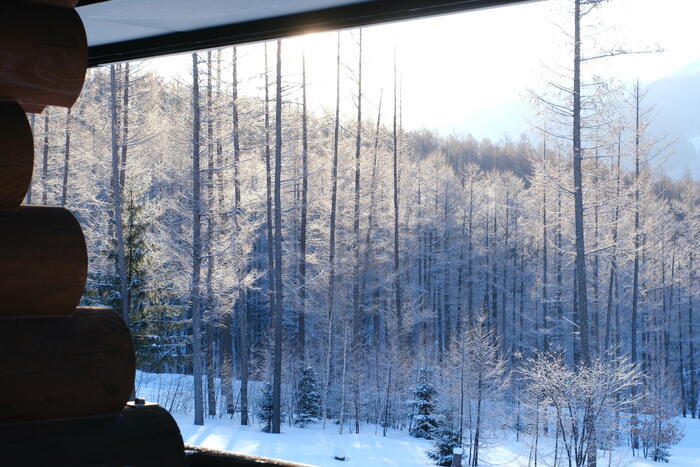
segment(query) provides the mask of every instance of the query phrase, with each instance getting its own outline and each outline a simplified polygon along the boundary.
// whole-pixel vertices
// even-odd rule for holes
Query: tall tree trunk
[[[697,373],[695,365],[695,343],[693,298],[695,281],[694,258],[694,254],[692,249],[689,254],[688,263],[688,319],[687,323],[688,327],[689,357],[690,381],[690,395],[688,399],[690,413],[692,418],[696,418],[698,392],[697,389]]]
[[[331,357],[335,293],[335,265],[337,198],[337,180],[338,158],[339,131],[340,85],[340,32],[337,32],[337,41],[336,78],[336,105],[334,129],[333,155],[331,173],[331,208],[329,230],[329,288],[327,318],[327,338],[326,361],[325,390],[323,401],[323,411],[324,425],[327,413],[327,400],[329,396],[331,375]]]
[[[306,67],[305,54],[302,57],[302,175],[300,229],[299,244],[299,297],[300,303],[297,321],[298,334],[297,341],[297,347],[298,357],[302,365],[306,365],[306,299],[307,237],[308,197],[308,125],[307,102]]]
[[[277,66],[275,132],[276,139],[275,150],[275,166],[274,191],[275,213],[274,217],[275,227],[274,241],[275,255],[275,286],[274,301],[275,305],[274,322],[274,341],[273,410],[272,433],[280,433],[281,417],[281,393],[282,371],[282,323],[283,301],[282,266],[282,215],[281,192],[281,180],[282,128],[282,68],[281,55],[282,41],[277,40]]]
[[[678,295],[678,302],[676,306],[677,312],[677,340],[678,362],[679,384],[681,404],[681,410],[683,417],[687,417],[687,395],[684,371],[684,358],[682,312],[680,301],[680,285],[675,293]],[[674,294],[676,278],[676,257],[675,246],[672,255],[670,303],[670,309],[673,310],[674,306]]]
[[[65,142],[64,149],[64,155],[63,178],[62,185],[61,204],[62,208],[66,206],[67,198],[67,193],[69,174],[70,153],[71,145],[71,108],[68,108],[66,112]]]
[[[207,176],[206,225],[204,250],[207,258],[205,275],[206,301],[205,309],[207,316],[203,317],[205,325],[205,359],[207,387],[207,402],[208,414],[212,417],[216,415],[215,359],[216,331],[217,316],[213,286],[213,278],[215,259],[213,237],[215,228],[214,201],[214,133],[213,122],[212,53],[211,49],[207,53],[207,97],[206,101],[207,123]]]
[[[192,74],[193,78],[192,95],[193,124],[192,139],[192,215],[193,223],[192,230],[193,234],[192,245],[192,284],[191,288],[193,349],[192,351],[194,386],[194,425],[203,425],[204,421],[203,401],[201,339],[202,328],[200,303],[201,255],[202,257],[201,224],[200,139],[201,124],[198,58],[197,53],[192,53]]]
[[[268,270],[267,274],[268,282],[269,314],[271,321],[274,317],[274,313],[275,307],[274,303],[275,277],[273,234],[272,191],[272,175],[270,135],[269,92],[269,78],[268,61],[267,42],[264,46],[265,72],[265,109],[264,113],[265,139],[265,155],[266,177],[266,220],[267,242]]]
[[[238,97],[238,74],[237,47],[233,47],[232,56],[232,130],[233,164],[234,205],[232,211],[235,247],[234,251],[241,257],[242,253],[240,234],[239,216],[241,209],[240,162],[239,104]],[[248,389],[249,367],[249,334],[248,311],[246,293],[242,286],[242,276],[245,268],[238,262],[237,273],[236,307],[239,318],[239,354],[241,378],[240,394],[241,406],[240,425],[248,425]]]
[[[127,275],[122,217],[122,193],[119,180],[118,123],[118,106],[117,101],[118,91],[117,86],[116,65],[111,65],[110,70],[111,126],[112,175],[112,205],[113,221],[115,237],[115,244],[117,256],[116,268],[119,282],[119,289],[121,298],[120,302],[122,317],[127,324],[130,324]]]
[[[361,360],[363,345],[361,333],[363,318],[360,301],[360,225],[360,195],[362,124],[362,29],[359,29],[359,38],[358,79],[357,100],[357,113],[355,151],[354,207],[353,226],[353,319],[352,337],[353,377],[353,390],[355,414],[355,433],[360,433],[360,390]]]
[[[589,332],[588,325],[588,304],[584,230],[583,180],[582,171],[582,161],[583,157],[581,139],[581,60],[581,0],[575,0],[574,68],[573,91],[573,169],[575,216],[575,236],[577,284],[578,319],[580,338],[580,351],[582,362],[586,366],[590,364]]]
[[[361,279],[360,300],[362,303],[366,303],[366,293],[368,277],[370,272],[372,255],[372,233],[375,221],[377,181],[378,155],[379,140],[381,127],[381,118],[382,100],[383,92],[380,91],[377,119],[374,138],[372,170],[370,186],[370,203],[368,215],[367,228],[363,245],[364,251],[363,266]],[[380,325],[379,312],[374,312],[373,329],[375,352],[375,357],[378,358],[379,350],[379,331]],[[379,389],[379,382],[377,385]]]
[[[606,315],[606,328],[604,346],[604,352],[609,352],[611,343],[611,332],[614,309],[613,305],[614,293],[614,283],[616,282],[617,266],[617,250],[619,219],[620,202],[621,156],[621,139],[621,129],[618,133],[616,170],[616,184],[615,207],[613,216],[612,237],[612,247],[610,273],[608,289],[608,295]],[[614,344],[617,349],[620,343],[616,341]]]
[[[50,109],[47,107],[44,111],[44,124],[43,147],[42,174],[42,205],[48,205],[48,163],[50,147]]]
[[[631,342],[631,364],[638,365],[637,344],[637,338],[639,291],[639,281],[640,259],[639,250],[641,246],[640,235],[640,207],[639,205],[640,195],[640,101],[639,82],[637,81],[635,88],[635,154],[634,209],[634,258],[633,281],[630,340]],[[637,424],[636,408],[632,407],[632,450],[639,449],[639,441],[636,428]],[[636,388],[634,385],[631,390],[633,396],[636,396]]]
[[[396,51],[394,51],[394,66],[393,70],[394,78],[394,101],[392,145],[393,151],[393,220],[394,224],[393,247],[394,286],[395,292],[395,306],[397,330],[396,341],[399,353],[403,347],[402,343],[403,335],[402,296],[400,271],[399,230],[399,189],[398,146],[397,109],[397,68]]]
[[[542,192],[542,201],[543,205],[542,212],[542,337],[542,351],[546,354],[549,350],[549,313],[548,290],[548,229],[547,206],[547,187],[543,183]],[[546,137],[543,141],[543,170],[546,178],[547,170],[547,154]]]
[[[121,142],[120,175],[119,182],[123,194],[125,183],[127,156],[129,144],[129,110],[130,88],[130,67],[128,62],[123,65],[122,102]]]

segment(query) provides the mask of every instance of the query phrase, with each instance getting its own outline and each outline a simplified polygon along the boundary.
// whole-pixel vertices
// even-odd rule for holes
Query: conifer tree
[[[297,387],[297,402],[295,423],[301,427],[319,421],[322,417],[322,403],[320,383],[316,372],[313,367],[304,367],[301,372]]]
[[[422,367],[419,371],[419,378],[412,390],[414,395],[413,407],[418,413],[414,416],[415,421],[410,431],[411,435],[417,438],[433,439],[438,422],[435,415],[437,391],[433,385],[429,380],[429,372]]]
[[[273,394],[272,385],[268,382],[266,382],[261,393],[258,403],[258,415],[265,424],[262,430],[263,431],[268,433],[272,431],[273,411]]]
[[[452,465],[453,455],[454,448],[459,447],[459,433],[448,425],[442,425],[435,431],[434,449],[428,452],[428,457],[435,461],[436,465],[441,466],[448,466]]]

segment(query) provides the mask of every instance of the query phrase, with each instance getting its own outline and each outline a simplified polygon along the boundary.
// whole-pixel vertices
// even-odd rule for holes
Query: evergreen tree
[[[435,414],[437,390],[429,380],[429,372],[425,369],[421,368],[419,371],[419,378],[412,390],[414,395],[413,406],[417,413],[414,418],[415,422],[410,431],[411,435],[417,438],[433,439],[434,432],[438,424]]]
[[[449,466],[452,464],[453,452],[454,448],[459,447],[459,433],[447,425],[443,425],[436,430],[434,436],[434,449],[428,452],[428,457],[435,461],[436,465],[443,466]]]
[[[313,367],[305,367],[302,371],[298,382],[297,391],[296,424],[302,427],[320,420],[322,416],[322,400],[318,377]]]
[[[268,381],[264,385],[262,392],[258,401],[258,415],[265,424],[262,431],[267,432],[272,432],[273,406],[273,393],[272,386]]]

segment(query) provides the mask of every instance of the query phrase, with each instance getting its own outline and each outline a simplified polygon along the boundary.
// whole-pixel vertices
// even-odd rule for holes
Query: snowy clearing
[[[171,411],[179,426],[186,444],[286,460],[318,466],[338,466],[343,465],[368,466],[426,466],[434,464],[425,453],[433,447],[430,441],[411,437],[406,431],[389,430],[386,437],[382,436],[381,428],[374,425],[363,425],[361,434],[347,433],[339,434],[338,425],[329,420],[324,430],[321,423],[303,428],[284,424],[281,434],[263,433],[259,422],[247,427],[239,425],[238,413],[232,418],[228,416],[205,419],[205,426],[194,426],[192,412],[192,377],[188,375],[159,375],[137,372],[137,395],[158,402]],[[700,466],[700,420],[680,419],[686,435],[681,443],[673,447],[669,464],[657,464],[645,459],[632,457],[627,447],[618,448],[612,452],[600,450],[599,464],[614,467],[634,467],[664,465],[681,467]],[[481,465],[492,465],[526,467],[534,464],[534,459],[530,459],[532,439],[523,436],[516,442],[514,432],[504,431],[490,436],[490,440],[484,448]],[[553,465],[554,443],[552,439],[540,439],[540,452],[549,452],[548,456],[538,458],[538,465]],[[343,452],[347,457],[345,464],[333,459],[336,452]],[[251,392],[255,397],[260,385],[254,381],[251,385]]]

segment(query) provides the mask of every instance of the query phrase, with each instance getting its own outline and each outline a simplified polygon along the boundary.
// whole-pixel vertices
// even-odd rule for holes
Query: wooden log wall
[[[178,427],[168,412],[154,404],[128,402],[133,391],[135,372],[134,348],[128,328],[120,315],[111,309],[78,308],[87,278],[88,258],[83,233],[77,220],[68,210],[56,207],[20,205],[30,185],[34,159],[33,137],[24,111],[40,112],[48,105],[71,106],[79,96],[87,68],[87,44],[84,27],[75,9],[76,0],[5,0],[0,3],[0,356],[0,465],[103,465],[176,466],[185,465],[185,450]]]
[[[130,402],[120,413],[110,416],[77,418],[41,423],[24,423],[0,425],[0,437],[4,447],[0,452],[0,466],[123,466],[130,465],[142,467],[155,466],[168,466],[177,467],[185,465],[185,452],[178,426],[167,411],[155,404],[137,404]]]
[[[0,352],[4,363],[0,368],[0,422],[16,422],[118,413],[131,395],[135,373],[134,351],[129,331],[119,314],[110,309],[90,308],[79,308],[74,312],[61,318],[5,319],[0,322]]]
[[[0,209],[12,208],[20,205],[28,189],[31,181],[34,159],[33,137],[29,123],[21,106],[14,102],[0,102]]]
[[[56,207],[23,206],[14,209],[0,210],[0,278],[0,316],[58,316],[71,314],[80,301],[86,281],[88,264],[86,244],[79,223],[67,209]]]

